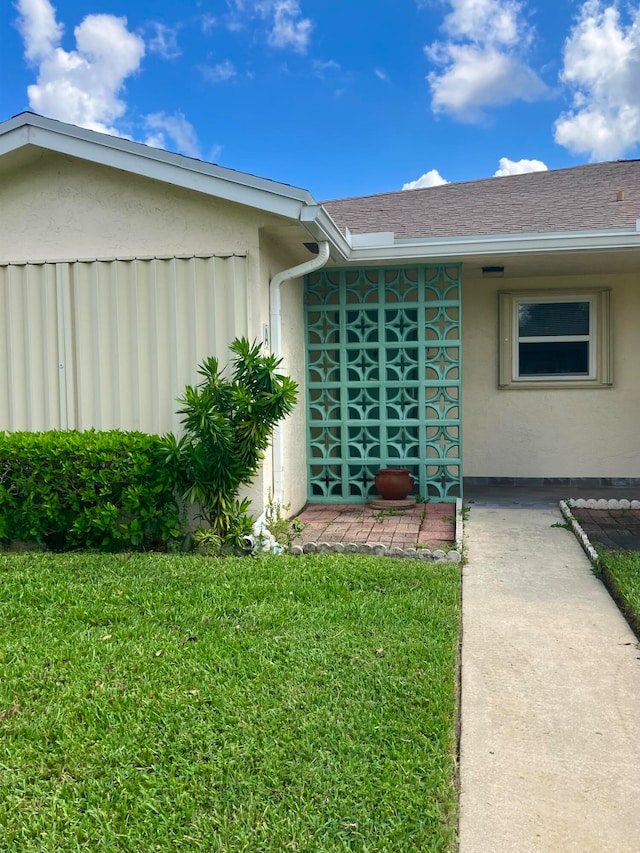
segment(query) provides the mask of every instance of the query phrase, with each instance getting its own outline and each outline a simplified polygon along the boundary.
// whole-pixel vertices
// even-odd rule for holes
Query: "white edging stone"
[[[287,552],[290,556],[299,556],[303,554],[352,554],[356,553],[380,556],[388,556],[396,558],[416,559],[436,563],[443,563],[447,562],[457,564],[462,562],[462,550],[457,548],[447,551],[441,549],[431,550],[427,548],[421,548],[411,547],[403,548],[396,546],[388,547],[380,543],[344,543],[308,542],[303,545],[292,545]]]
[[[464,528],[463,519],[463,502],[461,498],[456,498],[455,523],[455,541],[456,549],[461,555],[463,547],[463,532]]]
[[[562,514],[569,523],[574,534],[580,543],[590,561],[596,569],[599,565],[599,557],[581,526],[571,512],[571,507],[575,506],[579,507],[579,502],[571,499],[568,501],[561,500],[559,504]],[[598,507],[596,500],[580,501],[580,503],[588,508],[610,508],[605,500],[606,507]]]
[[[574,507],[578,508],[601,509],[607,510],[616,509],[640,509],[640,500],[616,499],[572,499],[565,501],[560,501],[560,507],[562,508],[563,504],[568,508]]]

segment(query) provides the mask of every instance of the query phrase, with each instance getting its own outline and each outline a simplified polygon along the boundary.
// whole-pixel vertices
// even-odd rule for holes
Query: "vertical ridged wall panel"
[[[379,467],[410,468],[422,496],[444,501],[461,496],[460,343],[460,268],[455,265],[394,269],[322,270],[308,277],[305,292],[307,347],[308,438],[310,501],[365,501],[376,495],[373,480]]]
[[[176,401],[187,383],[197,382],[196,367],[205,357],[215,354],[224,364],[228,358],[228,346],[235,335],[247,335],[247,294],[246,263],[244,258],[191,257],[182,258],[76,263],[71,272],[76,373],[77,428],[135,429],[153,433],[179,430]]]
[[[229,357],[228,346],[236,335],[247,335],[247,276],[245,256],[200,257],[111,260],[0,267],[0,308],[4,314],[0,352],[4,353],[6,369],[0,371],[1,428],[37,430],[56,428],[134,429],[151,432],[179,431],[176,400],[187,383],[197,382],[197,364],[209,355],[217,356],[224,365]]]
[[[0,429],[10,431],[63,428],[67,426],[64,408],[64,395],[61,391],[61,379],[64,386],[64,354],[59,347],[59,321],[57,291],[57,270],[54,264],[0,265]]]

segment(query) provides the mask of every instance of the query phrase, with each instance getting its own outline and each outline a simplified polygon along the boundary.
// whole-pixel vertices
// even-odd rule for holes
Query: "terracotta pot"
[[[375,485],[382,499],[387,500],[402,500],[406,499],[413,489],[414,481],[408,469],[388,468],[381,468],[375,478]]]

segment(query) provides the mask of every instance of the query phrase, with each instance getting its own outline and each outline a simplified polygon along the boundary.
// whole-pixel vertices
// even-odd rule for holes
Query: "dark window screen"
[[[519,343],[519,375],[523,377],[528,376],[589,375],[589,341],[567,342]]]

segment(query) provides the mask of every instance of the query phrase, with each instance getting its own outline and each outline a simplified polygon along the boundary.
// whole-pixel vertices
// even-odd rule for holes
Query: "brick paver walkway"
[[[405,548],[420,546],[434,549],[455,543],[455,504],[451,503],[418,504],[408,509],[376,510],[365,504],[311,504],[297,516],[308,524],[297,544],[303,545],[308,542],[375,544]]]
[[[622,549],[640,551],[640,509],[595,509],[571,506],[571,512],[577,519],[592,545],[614,550]]]

